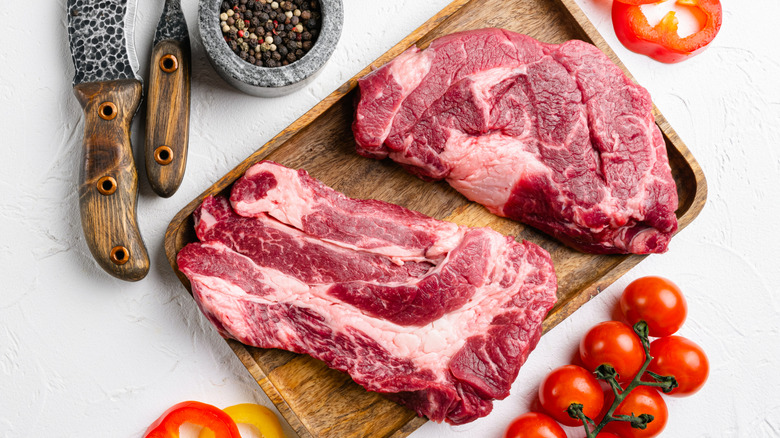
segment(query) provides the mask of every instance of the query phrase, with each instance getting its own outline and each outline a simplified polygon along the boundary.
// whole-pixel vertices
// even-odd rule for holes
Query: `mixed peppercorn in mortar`
[[[315,42],[319,32],[321,21],[319,0],[287,0],[283,1],[259,0],[226,0],[221,3],[219,19],[225,41],[238,56],[245,61],[261,67],[278,67],[287,65],[300,59],[309,51]]]

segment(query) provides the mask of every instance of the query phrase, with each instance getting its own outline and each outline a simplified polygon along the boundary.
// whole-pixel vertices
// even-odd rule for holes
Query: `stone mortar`
[[[343,25],[344,17],[342,0],[319,0],[322,13],[321,30],[314,45],[302,58],[286,66],[278,67],[261,67],[250,64],[236,55],[225,42],[219,24],[219,8],[222,0],[199,0],[199,27],[202,41],[208,58],[215,69],[223,79],[242,92],[259,97],[278,97],[301,89],[315,78],[332,54],[339,40]]]

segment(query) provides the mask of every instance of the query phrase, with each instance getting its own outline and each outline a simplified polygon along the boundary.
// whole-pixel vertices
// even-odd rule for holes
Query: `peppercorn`
[[[321,17],[319,2],[315,0],[222,0],[219,13],[220,25],[226,42],[233,52],[250,64],[266,67],[276,67],[287,65],[300,59],[312,48],[319,32]]]

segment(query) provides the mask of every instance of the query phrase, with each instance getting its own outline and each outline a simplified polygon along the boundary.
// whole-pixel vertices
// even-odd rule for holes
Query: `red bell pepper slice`
[[[661,2],[665,0],[615,0],[623,3],[633,5],[649,4]]]
[[[143,438],[179,438],[179,426],[187,422],[202,426],[211,430],[215,433],[216,438],[241,438],[238,428],[234,420],[227,414],[215,406],[195,401],[186,401],[174,405],[162,414],[147,430]]]
[[[650,57],[664,63],[674,63],[679,62],[701,52],[715,37],[720,29],[722,22],[722,7],[719,0],[677,0],[677,4],[696,7],[704,18],[703,26],[699,31],[685,37],[680,37],[678,33],[678,22],[674,11],[670,11],[655,27],[651,26],[639,5],[628,4],[617,1],[613,1],[612,16],[614,28],[617,36],[621,43],[630,50]]]

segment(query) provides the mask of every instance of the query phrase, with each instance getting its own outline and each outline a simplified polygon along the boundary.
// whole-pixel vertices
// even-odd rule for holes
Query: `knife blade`
[[[82,227],[87,244],[94,258],[107,273],[124,280],[135,281],[144,278],[150,268],[148,254],[137,225],[136,208],[138,179],[130,139],[131,122],[140,104],[143,86],[137,74],[138,68],[132,37],[134,5],[126,0],[68,0],[67,7],[69,42],[75,70],[73,82],[74,92],[84,111],[84,146],[80,174],[79,199]]]
[[[155,34],[151,60],[148,91],[145,148],[145,160],[147,177],[152,188],[159,195],[166,198],[172,196],[181,184],[185,172],[188,146],[190,106],[191,58],[188,28],[180,4],[180,0],[166,0]]]

